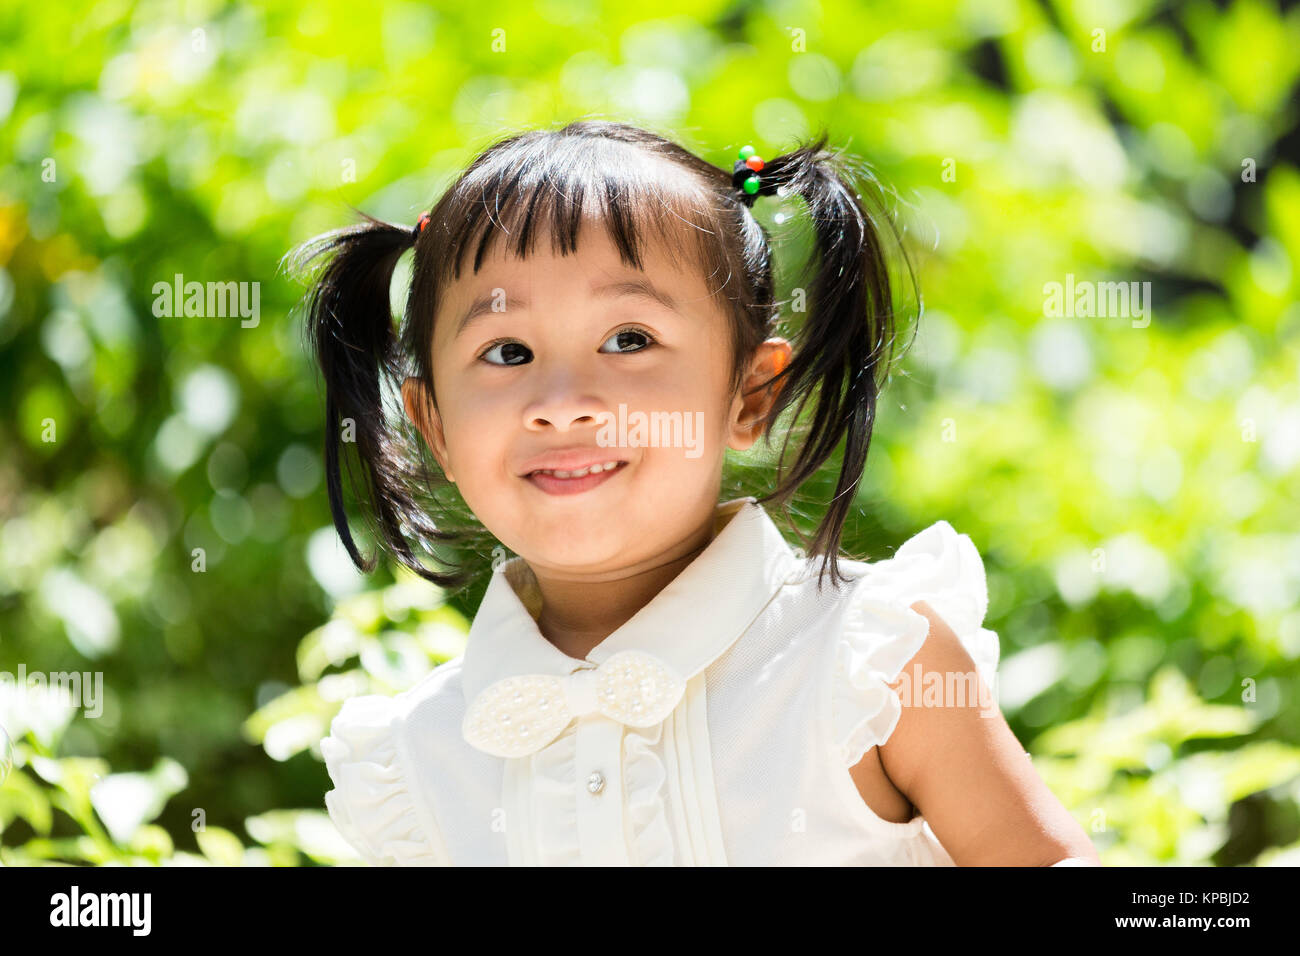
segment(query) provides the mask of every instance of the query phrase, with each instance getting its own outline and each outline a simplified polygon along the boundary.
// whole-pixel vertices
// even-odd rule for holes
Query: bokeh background
[[[324,813],[319,741],[344,697],[399,691],[460,650],[483,583],[453,595],[387,567],[362,577],[336,544],[321,483],[322,401],[294,308],[304,290],[280,266],[291,246],[366,213],[409,225],[476,151],[507,131],[592,115],[648,125],[727,169],[744,142],[771,156],[823,125],[894,189],[926,305],[915,339],[886,391],[847,548],[879,559],[939,517],[973,538],[989,571],[989,626],[1002,638],[999,702],[1035,765],[1111,864],[1275,865],[1300,863],[1300,285],[1300,136],[1297,132],[1300,12],[1259,0],[1166,4],[1114,1],[619,3],[554,0],[493,3],[145,3],[4,3],[0,35],[0,671],[101,673],[102,714],[0,685],[0,862],[319,865],[354,859]],[[1049,315],[1044,286],[1073,281],[1150,283],[1150,320]],[[259,318],[157,314],[154,285],[186,281],[257,283]],[[754,209],[768,223],[798,219],[798,203],[764,199]],[[779,262],[795,261],[799,237],[778,248]]]

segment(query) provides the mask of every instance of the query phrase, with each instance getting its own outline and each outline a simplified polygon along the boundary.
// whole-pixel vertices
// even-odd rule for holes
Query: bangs
[[[682,174],[681,167],[628,144],[603,138],[533,133],[509,141],[483,155],[449,191],[441,217],[446,247],[433,259],[439,272],[437,285],[450,278],[458,279],[468,264],[476,275],[497,241],[506,243],[507,253],[523,260],[533,253],[540,235],[549,235],[552,250],[562,256],[576,252],[583,224],[602,223],[624,262],[641,271],[646,241],[660,243],[675,261],[699,263],[711,294],[722,291],[733,299],[721,238],[736,213],[721,206],[713,190]]]

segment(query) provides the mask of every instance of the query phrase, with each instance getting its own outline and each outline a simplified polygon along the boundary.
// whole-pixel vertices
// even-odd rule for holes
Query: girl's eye
[[[527,347],[518,342],[507,340],[491,344],[479,357],[493,365],[514,365],[523,364],[528,360],[527,356],[532,355]],[[493,361],[486,358],[499,349],[502,350],[503,361]]]
[[[617,331],[606,342],[617,342],[617,347],[612,351],[617,352],[634,352],[643,350],[658,342],[648,331],[635,327],[629,327]],[[638,338],[645,340],[645,344],[636,347]],[[602,347],[601,351],[607,351]]]

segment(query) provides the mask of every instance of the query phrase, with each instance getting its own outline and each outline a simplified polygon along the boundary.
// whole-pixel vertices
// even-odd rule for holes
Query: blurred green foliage
[[[483,584],[450,596],[388,568],[363,581],[336,546],[320,479],[321,400],[293,307],[302,290],[277,270],[291,245],[352,220],[346,204],[409,224],[477,150],[504,131],[596,114],[651,126],[722,166],[745,141],[771,156],[823,124],[895,189],[926,302],[918,337],[885,394],[847,551],[876,558],[940,516],[977,542],[990,576],[989,626],[1001,636],[1000,704],[1044,777],[1113,865],[1300,863],[1300,495],[1300,308],[1296,303],[1300,226],[1296,79],[1300,69],[1300,13],[1257,0],[1165,6],[1145,2],[659,3],[653,20],[626,6],[549,1],[498,5],[489,14],[444,4],[386,3],[363,15],[347,3],[9,4],[0,13],[0,468],[0,671],[103,672],[102,715],[1,691],[0,862],[296,865],[354,860],[324,813],[318,742],[345,696],[402,689],[460,650]],[[1068,280],[1152,283],[1150,323],[1046,315],[1045,284]],[[260,320],[156,314],[154,285],[184,281],[260,283]],[[796,202],[756,204],[789,263],[802,253]]]

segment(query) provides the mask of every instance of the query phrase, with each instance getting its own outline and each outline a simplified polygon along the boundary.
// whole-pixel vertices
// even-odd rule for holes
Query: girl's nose
[[[550,426],[554,426],[557,431],[565,432],[574,427],[599,424],[594,414],[580,414],[571,410],[556,409],[544,415],[540,414],[531,416],[528,421],[528,427],[535,430],[543,430]]]
[[[599,414],[608,411],[607,404],[582,385],[569,378],[566,383],[557,381],[540,396],[527,406],[524,413],[525,427],[535,431],[550,428],[564,432],[576,427],[595,426],[600,423]]]

